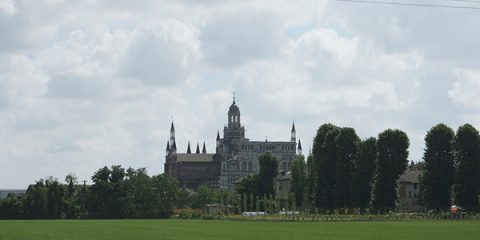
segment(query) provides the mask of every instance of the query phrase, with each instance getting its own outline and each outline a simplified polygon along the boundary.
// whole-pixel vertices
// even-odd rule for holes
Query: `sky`
[[[79,181],[90,180],[95,171],[104,166],[119,165],[136,168],[145,167],[150,174],[162,173],[170,124],[173,118],[176,130],[177,147],[181,153],[186,151],[188,141],[194,146],[205,141],[208,153],[214,151],[216,134],[227,123],[227,113],[234,92],[241,111],[241,119],[250,140],[288,141],[293,120],[306,153],[320,124],[329,122],[342,127],[354,127],[361,139],[376,135],[388,128],[404,130],[410,138],[409,160],[422,161],[425,133],[437,123],[445,123],[455,130],[464,123],[470,123],[480,130],[480,10],[422,7],[344,2],[327,0],[291,1],[166,0],[162,1],[90,0],[74,1],[52,0],[0,0],[0,188],[24,188],[38,179],[53,176],[62,181],[69,172],[77,175]],[[397,0],[403,2],[480,7],[480,3],[466,3],[443,0]]]

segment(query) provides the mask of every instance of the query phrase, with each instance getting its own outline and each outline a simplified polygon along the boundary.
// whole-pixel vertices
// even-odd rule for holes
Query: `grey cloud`
[[[183,55],[189,53],[183,53],[181,43],[176,42],[168,36],[156,36],[154,33],[147,33],[140,36],[134,41],[125,54],[123,62],[121,65],[120,74],[128,78],[139,80],[148,85],[171,85],[175,83],[185,81],[188,75],[188,69],[186,65],[185,58],[190,57]]]
[[[53,98],[79,99],[90,100],[96,100],[100,98],[104,98],[111,94],[111,90],[112,84],[105,81],[101,79],[92,79],[92,77],[88,77],[80,76],[72,74],[64,74],[62,75],[57,75],[52,77],[48,84],[47,95]]]
[[[202,52],[206,60],[215,65],[222,67],[234,67],[249,61],[254,60],[269,58],[276,55],[281,45],[282,38],[281,29],[282,25],[275,16],[264,12],[249,12],[247,8],[245,12],[241,12],[230,15],[226,14],[210,19],[201,31],[200,37],[201,41]]]

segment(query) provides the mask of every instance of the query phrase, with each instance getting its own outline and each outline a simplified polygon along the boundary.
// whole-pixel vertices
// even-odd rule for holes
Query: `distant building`
[[[301,144],[297,150],[295,124],[292,125],[290,141],[251,141],[245,137],[245,129],[241,122],[240,108],[236,105],[235,97],[228,111],[228,124],[224,127],[223,134],[223,138],[219,137],[221,133],[217,132],[216,145],[216,150],[215,154],[207,154],[204,145],[202,153],[200,153],[198,143],[196,154],[191,153],[190,144],[187,148],[187,153],[177,153],[177,148],[175,140],[175,130],[172,122],[170,133],[170,139],[167,143],[167,150],[164,171],[178,180],[184,187],[194,189],[203,184],[219,187],[225,189],[233,190],[236,183],[246,176],[259,171],[258,157],[267,151],[272,153],[279,161],[279,166],[280,170],[290,170],[293,161],[297,155],[297,151],[301,153]]]
[[[196,152],[192,155],[190,145],[188,142],[187,153],[177,153],[177,149],[175,139],[175,129],[172,121],[170,132],[170,141],[167,142],[166,159],[164,166],[164,172],[177,179],[184,188],[191,189],[195,189],[202,185],[207,185],[210,187],[214,188],[218,187],[218,178],[220,167],[220,160],[216,154],[207,154],[205,143],[203,145],[203,150],[200,154],[198,143]]]
[[[287,208],[288,206],[288,201],[291,189],[291,171],[290,171],[282,170],[284,171],[280,171],[275,180],[274,184],[276,197],[279,199],[281,209],[282,208]]]
[[[400,211],[420,211],[424,210],[424,206],[419,203],[420,194],[419,185],[419,178],[421,171],[419,167],[414,167],[406,170],[400,177],[398,181],[398,207]]]
[[[26,193],[26,189],[0,189],[0,198],[6,198],[9,194],[15,196],[20,196],[25,194]]]

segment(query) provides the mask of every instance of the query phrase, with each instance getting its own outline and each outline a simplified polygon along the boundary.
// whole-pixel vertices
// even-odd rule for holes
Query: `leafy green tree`
[[[44,179],[41,179],[34,184],[33,184],[28,187],[24,197],[24,204],[26,215],[29,218],[36,219],[47,218],[48,214],[47,206],[48,202],[47,193],[47,189],[44,183]]]
[[[292,174],[291,191],[294,195],[295,201],[297,206],[295,207],[300,207],[304,201],[304,196],[305,198],[307,180],[306,178],[307,174],[306,169],[306,165],[305,160],[303,155],[298,155],[293,162],[292,167]]]
[[[20,197],[16,197],[12,194],[8,194],[6,198],[4,199],[0,199],[0,219],[21,219],[30,216],[25,216],[24,210],[24,206],[22,203],[22,198]]]
[[[336,164],[336,170],[334,190],[334,196],[335,204],[336,208],[341,208],[345,209],[351,207],[351,183],[353,171],[353,164],[354,160],[357,156],[358,148],[357,150],[357,145],[360,140],[353,128],[341,128],[335,140],[336,146],[336,155],[337,159]]]
[[[454,203],[471,211],[479,211],[480,168],[480,140],[479,133],[471,124],[466,124],[461,126],[460,126],[457,132],[455,140],[455,159],[456,169],[454,182]]]
[[[306,206],[310,207],[314,205],[315,195],[315,190],[316,190],[315,186],[316,178],[314,164],[314,159],[312,154],[308,154],[310,155],[307,158],[306,169],[307,167],[306,174],[306,202]]]
[[[338,127],[332,124],[328,123],[320,126],[314,139],[312,152],[314,160],[313,159],[314,170],[314,177],[316,181],[315,188],[315,207],[333,212],[335,207],[334,196],[334,189],[336,177],[336,144],[335,140],[340,131]]]
[[[372,182],[376,166],[377,156],[377,145],[376,140],[373,136],[359,143],[357,156],[354,162],[354,169],[352,179],[352,207],[359,208],[361,213],[365,213],[365,209],[369,206],[371,199]]]
[[[110,179],[111,170],[106,166],[96,171],[92,177],[93,184],[90,189],[91,189],[91,194],[88,202],[89,208],[90,217],[97,218],[108,218],[109,214],[110,207],[113,201],[111,193],[112,191],[112,187],[109,181]]]
[[[160,174],[152,177],[152,191],[154,192],[155,206],[151,209],[155,217],[168,218],[172,213],[176,202],[176,198],[179,192],[178,181],[171,177],[166,174]]]
[[[269,195],[275,193],[274,186],[274,180],[278,173],[278,164],[279,166],[278,160],[271,152],[267,152],[259,156],[259,163],[260,169],[258,175],[259,186],[259,190],[257,196]]]
[[[201,185],[197,190],[192,196],[192,200],[191,207],[194,208],[202,208],[207,204],[219,203],[218,202],[218,195],[216,191],[212,189],[205,185]]]
[[[180,189],[179,190],[176,199],[176,208],[185,208],[190,205],[191,200],[191,196],[189,192],[186,189],[182,188]]]
[[[406,133],[397,129],[394,130],[388,129],[379,134],[377,143],[378,151],[377,173],[376,174],[374,187],[373,206],[377,211],[384,212],[394,209],[397,198],[397,181],[402,173],[404,173],[408,164],[408,154],[409,140]]]
[[[156,203],[154,197],[152,189],[152,179],[147,173],[146,168],[141,168],[136,170],[132,168],[128,168],[126,172],[125,179],[124,181],[127,194],[126,195],[126,202],[124,211],[127,216],[133,218],[150,218],[154,217],[153,213],[149,210],[152,209]]]
[[[429,130],[425,138],[425,146],[426,146],[423,157],[425,165],[422,170],[421,185],[423,199],[428,209],[432,209],[438,211],[443,211],[448,210],[451,204],[451,190],[453,182],[454,172],[454,157],[453,146],[454,134],[453,130],[444,124],[438,124]]]
[[[251,194],[255,195],[259,195],[260,187],[259,188],[260,183],[258,174],[252,174],[243,178],[238,184],[236,190],[241,196],[241,200],[243,204],[243,212],[244,210],[245,212],[249,205],[249,195]]]
[[[69,174],[65,177],[65,181],[67,184],[67,188],[65,192],[64,201],[64,213],[66,218],[71,219],[78,218],[80,215],[80,211],[81,211],[79,203],[78,195],[76,189],[76,185],[78,184],[77,179],[77,177],[73,174]]]
[[[60,218],[62,215],[64,207],[64,189],[63,185],[60,184],[57,179],[52,177],[48,177],[45,181],[45,186],[47,190],[47,218]]]

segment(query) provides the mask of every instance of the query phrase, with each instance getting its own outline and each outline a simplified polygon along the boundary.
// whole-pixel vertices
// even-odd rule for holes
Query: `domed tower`
[[[228,127],[240,127],[240,112],[239,108],[236,104],[235,99],[235,97],[233,97],[233,102],[229,109],[228,114]]]
[[[223,154],[226,156],[230,156],[237,153],[239,146],[240,142],[245,141],[245,128],[241,125],[240,116],[240,110],[236,103],[235,95],[233,98],[233,102],[229,108],[228,113],[228,124],[224,128],[224,138],[220,141],[223,148]]]
[[[236,104],[235,95],[233,98],[233,102],[229,108],[228,115],[228,124],[224,129],[224,138],[227,139],[244,139],[245,135],[245,132],[244,127],[241,126],[240,116],[241,116],[239,107]]]

